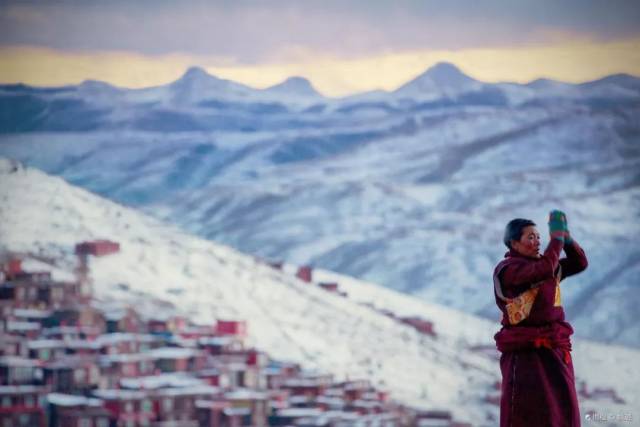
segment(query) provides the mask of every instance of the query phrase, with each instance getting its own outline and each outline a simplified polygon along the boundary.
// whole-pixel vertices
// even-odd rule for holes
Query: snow
[[[146,398],[146,393],[141,391],[128,390],[118,389],[97,389],[92,392],[92,394],[101,399],[108,400],[140,400]]]
[[[450,409],[457,418],[482,425],[491,425],[498,409],[482,400],[500,377],[497,361],[490,355],[469,349],[476,345],[493,346],[492,335],[498,328],[498,323],[420,300],[370,283],[322,270],[314,270],[315,281],[336,281],[348,294],[347,299],[325,291],[314,285],[298,281],[291,273],[293,266],[289,265],[282,272],[234,250],[193,236],[138,212],[105,200],[33,169],[14,169],[7,160],[0,160],[0,176],[4,184],[0,190],[0,239],[4,249],[26,252],[38,248],[44,255],[61,254],[60,268],[74,269],[73,247],[79,241],[107,237],[120,243],[120,253],[89,260],[98,299],[131,304],[141,311],[152,310],[151,300],[162,299],[171,301],[177,311],[202,324],[212,325],[219,318],[248,320],[248,342],[277,359],[294,361],[308,368],[332,374],[337,379],[370,379],[374,386],[390,390],[392,398],[420,407]],[[629,349],[613,352],[606,346],[575,340],[574,358],[578,380],[615,387],[627,403],[623,405],[597,401],[599,408],[628,409],[640,406],[640,396],[633,379],[638,377],[638,351]],[[437,337],[426,336],[384,314],[381,310],[389,310],[401,316],[419,316],[433,322]],[[100,397],[122,396],[119,391],[104,391]],[[30,206],[28,211],[17,211],[14,206]],[[156,355],[169,351],[174,355],[176,349],[160,349]],[[181,290],[179,298],[171,291],[177,288]],[[594,402],[587,401],[582,405],[593,406]]]
[[[102,400],[98,399],[90,398],[82,396],[65,394],[61,393],[48,393],[47,396],[47,401],[53,405],[64,406],[102,406],[103,404]]]

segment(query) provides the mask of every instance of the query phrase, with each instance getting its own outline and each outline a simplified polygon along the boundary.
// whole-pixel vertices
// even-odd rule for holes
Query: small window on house
[[[109,427],[109,419],[107,418],[98,418],[96,422],[96,427]]]
[[[125,412],[129,413],[133,412],[134,408],[133,403],[131,402],[126,402],[125,405]]]
[[[25,406],[27,407],[31,407],[35,406],[35,400],[33,396],[32,395],[28,395],[26,396],[25,397]]]
[[[32,425],[31,422],[31,418],[30,414],[20,414],[18,419],[20,427],[21,426],[28,426]]]
[[[163,412],[169,412],[173,410],[173,399],[169,398],[165,398],[164,400],[163,398],[162,404]]]
[[[2,407],[11,407],[12,403],[12,400],[10,396],[4,396],[2,399]]]
[[[146,399],[142,401],[142,411],[145,412],[151,412],[152,410],[152,404],[150,400]]]
[[[92,423],[90,418],[82,418],[79,420],[78,427],[92,427]]]
[[[80,368],[82,369],[78,369],[74,370],[74,382],[77,383],[82,383],[86,381],[86,372],[84,368]]]
[[[122,371],[123,375],[130,376],[135,375],[135,367],[133,364],[129,363],[125,363],[122,367]]]

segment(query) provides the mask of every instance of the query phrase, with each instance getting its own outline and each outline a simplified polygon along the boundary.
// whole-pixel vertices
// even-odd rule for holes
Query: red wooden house
[[[244,408],[248,410],[251,415],[251,426],[267,426],[267,416],[270,411],[269,404],[269,394],[261,391],[246,389],[238,389],[224,393],[224,400],[231,402],[233,408]]]
[[[14,356],[5,356],[0,358],[0,385],[31,385],[39,382],[42,371],[41,367],[42,363],[40,361]]]
[[[4,282],[0,287],[0,300],[4,305],[9,304],[14,308],[25,308],[40,309],[59,308],[71,301],[76,301],[78,294],[78,285],[73,282],[60,282],[51,280],[50,272],[39,272],[37,273],[21,273],[15,279],[10,282]]]
[[[361,399],[363,398],[365,394],[372,390],[371,386],[368,380],[351,380],[341,383],[342,389],[343,387],[345,399],[350,402]]]
[[[3,263],[0,269],[4,274],[4,280],[11,280],[16,277],[16,275],[22,272],[22,259],[15,257],[10,257]]]
[[[125,426],[132,425],[136,426],[149,425],[155,419],[157,414],[154,411],[153,404],[148,392],[130,390],[108,389],[99,389],[92,392],[94,396],[104,401],[104,406],[110,413],[110,418],[113,423],[118,426]]]
[[[8,334],[21,337],[28,340],[35,339],[40,335],[41,329],[41,324],[37,322],[20,321],[9,319],[5,319],[3,327],[4,331]]]
[[[95,240],[93,241],[88,241],[76,244],[75,249],[75,253],[78,255],[85,255],[102,256],[114,253],[120,252],[120,247],[119,243],[107,240]]]
[[[114,333],[118,332],[123,333],[145,333],[147,330],[147,326],[136,310],[131,307],[124,308],[126,309],[111,311],[105,313],[106,325],[106,332],[110,333]]]
[[[216,330],[215,326],[205,325],[189,325],[180,330],[178,336],[184,339],[193,340],[197,340],[211,338],[215,336]]]
[[[102,388],[113,388],[118,387],[123,378],[133,378],[146,375],[153,375],[156,371],[156,358],[148,353],[131,353],[127,354],[112,354],[101,356],[99,362]]]
[[[101,354],[126,354],[144,352],[158,347],[162,345],[162,340],[155,336],[147,334],[119,333],[113,333],[109,334],[103,334],[96,338],[96,341],[100,347]]]
[[[231,383],[230,374],[227,370],[220,368],[209,368],[198,371],[195,373],[196,377],[204,382],[209,385],[214,386],[221,388],[228,388]]]
[[[69,393],[81,391],[88,391],[98,387],[101,379],[100,372],[96,357],[74,356],[67,356],[67,357],[49,362],[44,364],[44,382],[53,391],[64,393]]]
[[[336,293],[339,291],[339,287],[338,283],[334,282],[323,282],[319,284],[321,288],[327,291]]]
[[[155,359],[155,367],[161,372],[174,372],[195,371],[205,368],[207,357],[206,353],[198,350],[178,347],[164,347],[157,348],[147,353]]]
[[[0,357],[5,356],[13,356],[28,357],[29,353],[28,345],[29,341],[23,337],[19,336],[0,333]]]
[[[43,387],[29,386],[0,386],[0,426],[16,426],[45,427],[44,396],[46,392]]]
[[[63,325],[68,326],[94,328],[100,333],[106,332],[106,321],[103,312],[98,309],[85,304],[72,303],[54,310],[45,323],[47,327],[54,327]]]
[[[296,274],[296,277],[305,282],[310,283],[312,280],[312,267],[310,266],[300,266]]]
[[[197,421],[196,405],[196,401],[203,399],[213,399],[219,397],[220,393],[219,388],[206,385],[197,386],[166,388],[162,388],[154,390],[150,393],[153,403],[157,421],[162,422],[169,422],[179,420],[188,420]]]
[[[197,347],[214,356],[218,355],[227,354],[242,350],[244,346],[242,337],[227,335],[228,336],[206,337],[202,337],[197,340]]]
[[[291,378],[284,380],[280,386],[281,389],[289,390],[292,396],[303,396],[308,399],[314,399],[323,394],[326,389],[332,384],[332,375],[305,375],[297,378]]]
[[[99,329],[94,327],[72,326],[60,325],[62,326],[47,327],[42,332],[43,337],[50,339],[61,339],[66,341],[71,340],[87,340],[92,341],[97,339],[102,333]]]
[[[83,396],[57,393],[49,393],[46,398],[49,404],[49,427],[110,427],[110,412],[103,405],[103,401],[99,399],[89,398]]]
[[[66,353],[66,345],[64,341],[60,340],[39,339],[37,340],[29,340],[27,345],[29,350],[29,358],[43,361],[47,361],[59,358],[64,357]]]
[[[419,317],[400,317],[401,322],[406,324],[412,326],[421,333],[427,335],[436,336],[436,334],[433,327],[433,323],[429,321],[423,319]]]
[[[197,419],[200,426],[215,427],[246,427],[251,426],[252,419],[250,409],[246,408],[233,408],[230,402],[217,400],[198,400],[196,403]]]
[[[216,335],[230,335],[244,337],[247,333],[247,325],[246,321],[236,320],[218,320],[216,327]]]

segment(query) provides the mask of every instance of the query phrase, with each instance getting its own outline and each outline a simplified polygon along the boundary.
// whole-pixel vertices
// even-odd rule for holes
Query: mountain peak
[[[292,76],[280,83],[266,89],[265,91],[291,94],[295,95],[312,96],[320,96],[320,95],[308,79],[298,76]]]
[[[434,65],[417,77],[399,88],[396,93],[403,95],[428,94],[435,96],[447,93],[451,94],[463,91],[477,86],[479,82],[463,73],[457,66],[447,62],[442,62]]]
[[[452,85],[456,85],[462,83],[474,82],[475,80],[463,73],[458,67],[451,63],[445,62],[440,62],[429,68],[421,75],[417,78],[415,80],[427,78],[437,84],[449,86]]]
[[[117,89],[116,87],[106,82],[91,79],[87,79],[82,82],[78,87],[80,89],[95,91],[102,91],[107,90],[112,91]]]
[[[197,66],[193,66],[187,69],[187,70],[179,80],[183,81],[206,80],[215,79],[215,77],[207,72],[206,70]]]

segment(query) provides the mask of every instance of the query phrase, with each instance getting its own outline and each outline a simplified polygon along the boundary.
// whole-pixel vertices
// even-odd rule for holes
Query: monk
[[[588,262],[584,252],[569,232],[566,217],[562,211],[553,210],[549,216],[550,242],[544,252],[540,255],[540,235],[533,221],[525,219],[514,219],[507,224],[503,240],[509,250],[494,271],[494,291],[496,302],[503,315],[502,328],[495,336],[497,347],[501,353],[500,364],[502,376],[500,411],[500,427],[580,427],[580,418],[571,353],[570,335],[574,332],[571,325],[566,321],[561,299],[560,282],[566,278],[587,269]],[[560,258],[563,249],[567,257]]]

